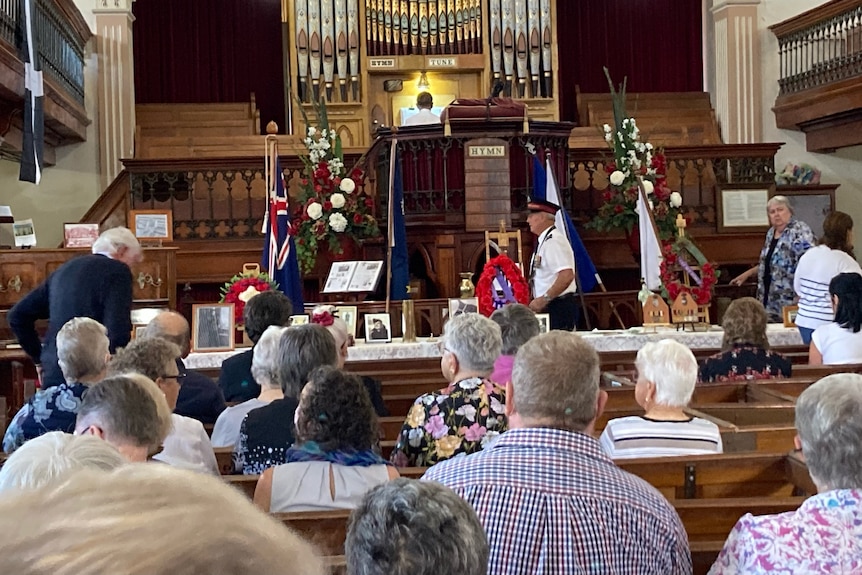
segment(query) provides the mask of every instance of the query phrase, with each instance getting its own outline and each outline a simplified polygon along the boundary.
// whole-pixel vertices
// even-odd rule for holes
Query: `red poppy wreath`
[[[529,286],[518,266],[507,255],[500,255],[488,261],[485,265],[477,285],[476,291],[480,313],[489,317],[494,311],[510,303],[516,303],[529,304],[530,298]],[[496,285],[493,280],[497,280]]]

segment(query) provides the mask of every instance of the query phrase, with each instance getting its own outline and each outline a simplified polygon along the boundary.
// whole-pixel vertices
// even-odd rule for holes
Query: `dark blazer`
[[[226,407],[220,388],[211,378],[194,370],[186,368],[181,358],[176,360],[179,371],[187,374],[181,386],[176,407],[175,413],[198,420],[205,424],[215,423],[219,415]]]
[[[260,387],[251,374],[251,367],[253,355],[253,348],[244,352],[235,355],[223,361],[218,383],[226,402],[243,402],[257,397],[260,392]]]
[[[19,301],[8,313],[8,323],[22,348],[42,370],[42,387],[49,387],[61,384],[64,380],[57,361],[56,335],[66,322],[75,317],[88,317],[100,322],[107,328],[111,353],[130,342],[131,332],[132,275],[129,267],[124,263],[99,254],[92,254],[74,258],[62,265],[41,284]],[[49,319],[49,327],[43,344],[40,340],[34,324],[38,319]]]

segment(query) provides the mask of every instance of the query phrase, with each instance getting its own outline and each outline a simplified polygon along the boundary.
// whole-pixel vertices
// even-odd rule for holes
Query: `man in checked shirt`
[[[529,340],[517,353],[506,397],[510,429],[482,452],[441,462],[429,469],[422,480],[437,481],[453,489],[474,508],[486,532],[490,549],[488,575],[552,574],[581,573],[627,575],[664,575],[691,574],[692,567],[686,532],[675,510],[659,492],[642,480],[616,467],[592,436],[594,423],[607,401],[607,394],[599,389],[600,366],[597,351],[576,334],[554,330]]]

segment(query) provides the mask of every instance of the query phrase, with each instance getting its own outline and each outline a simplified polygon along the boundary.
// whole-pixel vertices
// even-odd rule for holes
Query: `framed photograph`
[[[131,338],[136,339],[139,337],[143,336],[146,330],[147,324],[133,324]]]
[[[716,211],[717,232],[722,233],[755,232],[760,231],[764,232],[770,227],[767,212],[767,202],[774,193],[775,185],[751,184],[717,184]]]
[[[172,212],[169,210],[133,210],[129,212],[129,227],[136,237],[140,240],[160,240],[168,242],[173,241],[172,228]]]
[[[349,336],[354,337],[356,336],[357,308],[356,306],[336,306],[336,315],[346,323]]]
[[[131,310],[131,321],[133,325],[146,325],[155,317],[160,313],[170,309],[166,308],[137,308]]]
[[[539,328],[540,334],[548,333],[550,331],[549,322],[549,314],[545,313],[536,314],[537,320],[538,318],[539,324]]]
[[[390,315],[386,313],[380,313],[376,314],[367,314],[364,316],[366,341],[368,343],[382,343],[391,342],[391,324]]]
[[[64,248],[89,248],[94,244],[100,233],[98,223],[64,223]]]
[[[295,326],[308,324],[310,321],[310,316],[307,314],[297,314],[289,316],[289,326]]]
[[[450,319],[458,315],[465,313],[478,313],[478,298],[469,298],[463,299],[455,298],[448,300],[448,309],[449,313],[448,316]]]
[[[192,350],[199,352],[228,351],[234,350],[234,304],[230,303],[220,304],[194,304],[192,312]]]
[[[798,311],[798,305],[793,305],[791,306],[784,306],[782,309],[783,319],[783,323],[785,327],[791,328],[796,327],[795,321]]]
[[[33,247],[37,245],[37,243],[33,221],[32,219],[27,219],[23,220],[16,220],[13,224],[13,231],[15,247]]]

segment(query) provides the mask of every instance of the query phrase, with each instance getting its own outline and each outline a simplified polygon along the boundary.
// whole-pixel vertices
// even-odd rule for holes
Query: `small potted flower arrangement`
[[[312,126],[306,113],[300,105],[306,126],[304,142],[307,153],[301,156],[305,167],[301,185],[300,203],[295,209],[290,231],[295,238],[298,261],[302,272],[306,274],[314,269],[321,248],[328,249],[329,253],[335,255],[343,254],[347,245],[380,236],[378,224],[373,214],[374,200],[362,191],[363,171],[357,167],[348,173],[345,167],[341,139],[336,130],[329,125],[325,102],[321,101],[314,106],[320,125]]]

